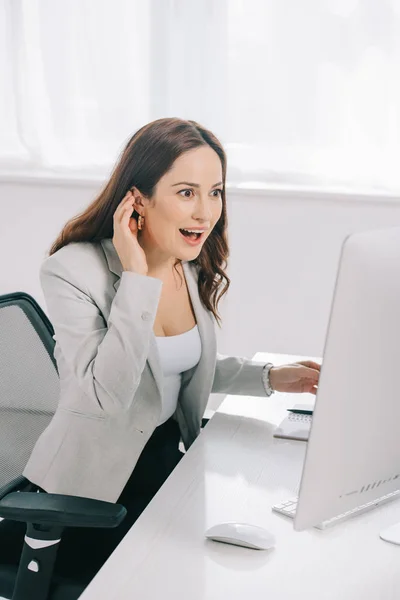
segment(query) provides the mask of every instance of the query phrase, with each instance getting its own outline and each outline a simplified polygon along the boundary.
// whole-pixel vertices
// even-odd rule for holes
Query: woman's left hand
[[[293,393],[311,393],[316,395],[319,378],[321,365],[312,361],[301,361],[301,362],[280,366],[272,367],[270,371],[270,384],[275,391]]]

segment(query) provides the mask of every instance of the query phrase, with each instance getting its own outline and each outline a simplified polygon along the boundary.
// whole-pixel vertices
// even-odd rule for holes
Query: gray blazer
[[[111,238],[98,243],[71,243],[45,260],[39,273],[50,320],[54,327],[56,344],[54,352],[59,371],[61,391],[58,407],[49,425],[39,438],[23,473],[26,477],[49,492],[116,501],[130,476],[143,449],[160,420],[163,377],[153,328],[162,286],[161,280],[131,272],[124,272]],[[183,267],[197,322],[202,345],[201,359],[196,366],[183,374],[177,409],[175,414],[186,450],[200,433],[200,424],[211,392],[259,396],[266,396],[262,381],[262,363],[240,358],[217,355],[214,317],[201,303],[197,287],[197,266],[184,260]]]

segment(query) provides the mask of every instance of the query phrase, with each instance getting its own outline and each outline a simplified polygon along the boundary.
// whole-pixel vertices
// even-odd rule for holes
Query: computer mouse
[[[228,522],[215,525],[208,529],[205,534],[207,538],[211,540],[258,550],[266,550],[275,546],[275,538],[270,532],[263,528],[258,526],[248,524],[233,522]]]

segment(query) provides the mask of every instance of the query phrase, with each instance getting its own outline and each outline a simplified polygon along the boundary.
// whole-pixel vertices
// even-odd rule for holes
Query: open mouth
[[[194,241],[198,241],[201,237],[203,233],[203,232],[196,233],[187,231],[188,230],[183,229],[179,229],[179,230],[183,236],[190,240]]]
[[[181,233],[182,237],[188,245],[195,246],[202,244],[206,233],[205,231],[199,232],[193,232],[183,229],[179,229],[180,233]]]

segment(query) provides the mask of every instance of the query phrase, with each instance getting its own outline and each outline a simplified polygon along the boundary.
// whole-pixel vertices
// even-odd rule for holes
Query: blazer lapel
[[[117,280],[114,282],[114,288],[117,292],[120,283],[120,279],[123,271],[121,262],[113,244],[112,239],[104,239],[100,242],[105,254],[109,270],[117,276]]]

